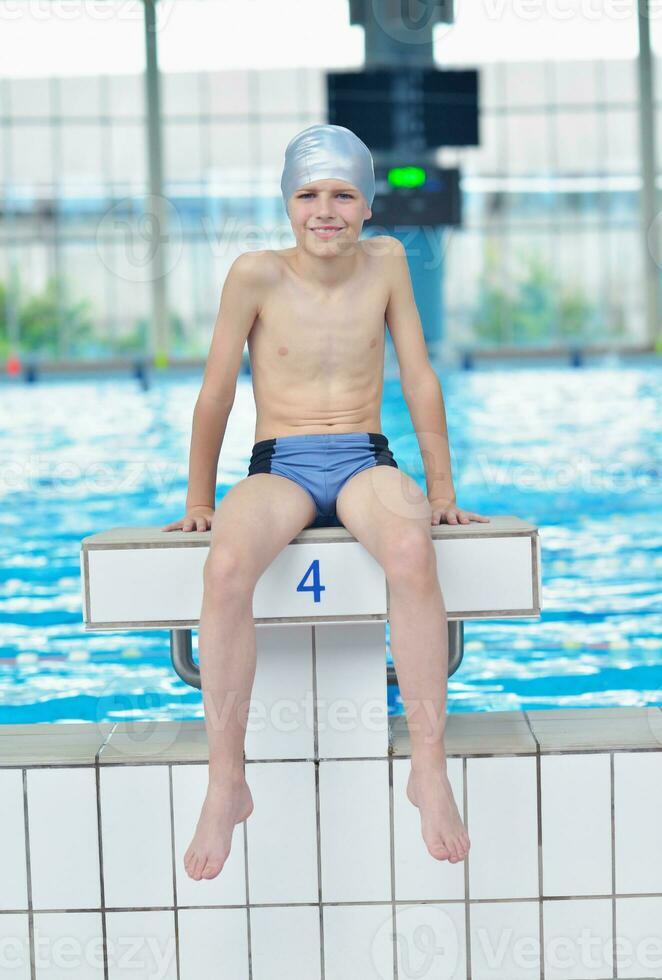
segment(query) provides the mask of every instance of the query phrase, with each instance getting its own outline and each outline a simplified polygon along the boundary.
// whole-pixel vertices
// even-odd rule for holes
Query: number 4
[[[320,593],[327,588],[320,584],[319,569],[319,559],[314,559],[297,586],[297,592],[304,592],[308,591],[314,593],[314,602],[320,602]],[[311,573],[313,577],[313,585],[305,585],[304,583]]]

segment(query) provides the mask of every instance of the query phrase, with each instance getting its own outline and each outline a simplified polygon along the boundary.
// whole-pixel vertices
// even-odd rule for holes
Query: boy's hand
[[[166,531],[181,529],[185,531],[195,530],[200,531],[205,531],[211,528],[212,520],[214,513],[214,509],[203,505],[188,508],[185,517],[177,521],[171,523],[161,528],[161,530]]]
[[[447,500],[438,501],[428,498],[432,507],[431,524],[436,525],[441,523],[456,524],[466,524],[473,520],[480,522],[490,522],[489,518],[473,512],[466,511],[460,508],[455,504],[449,504]]]

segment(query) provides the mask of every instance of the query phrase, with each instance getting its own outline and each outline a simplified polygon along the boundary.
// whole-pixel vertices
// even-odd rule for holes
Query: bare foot
[[[465,858],[470,848],[470,842],[455,802],[444,763],[410,771],[406,792],[409,799],[420,810],[423,839],[431,855],[439,860],[448,859],[450,863],[456,863]]]
[[[188,875],[194,880],[211,879],[219,874],[230,852],[234,826],[248,818],[253,810],[253,801],[251,793],[243,775],[237,777],[210,781],[192,842],[184,856],[184,865]]]

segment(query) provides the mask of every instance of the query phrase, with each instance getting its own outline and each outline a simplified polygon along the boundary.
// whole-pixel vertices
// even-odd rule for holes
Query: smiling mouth
[[[337,227],[333,227],[316,227],[311,229],[318,237],[323,238],[329,238],[341,232],[344,229]]]

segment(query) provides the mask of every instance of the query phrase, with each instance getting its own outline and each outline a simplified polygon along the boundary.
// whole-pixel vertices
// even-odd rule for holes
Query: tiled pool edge
[[[315,828],[314,854],[291,852],[287,871],[305,881],[314,864],[315,890],[284,902],[278,883],[268,881],[261,865],[251,865],[251,846],[256,857],[274,847],[297,845],[296,832],[286,841],[268,841],[256,811],[234,836],[233,851],[241,851],[240,901],[210,901],[208,883],[190,883],[206,890],[199,900],[177,899],[176,813],[177,801],[173,787],[185,774],[206,781],[206,744],[203,721],[75,725],[5,726],[0,729],[0,780],[13,770],[20,777],[23,826],[26,830],[25,904],[7,904],[8,886],[0,886],[0,918],[12,914],[26,918],[32,963],[34,917],[69,915],[67,934],[74,915],[95,916],[105,945],[107,918],[159,916],[164,933],[172,933],[176,950],[169,977],[185,979],[203,976],[191,966],[197,928],[204,922],[217,928],[224,914],[246,913],[246,941],[233,931],[237,961],[245,962],[247,970],[232,975],[253,980],[275,980],[264,971],[265,951],[285,942],[291,980],[323,976],[324,962],[333,976],[335,930],[345,914],[359,922],[368,939],[383,932],[386,912],[392,921],[391,942],[394,978],[402,951],[398,947],[417,916],[450,916],[461,937],[457,977],[513,977],[512,963],[488,974],[477,960],[476,932],[482,927],[507,928],[534,929],[546,950],[546,936],[573,922],[599,922],[613,935],[627,936],[629,926],[648,916],[651,925],[662,922],[662,846],[646,827],[638,840],[634,823],[643,802],[660,813],[662,778],[662,707],[450,714],[447,732],[449,774],[473,841],[468,860],[456,866],[422,859],[417,811],[402,802],[409,743],[403,717],[392,719],[389,757],[246,760],[248,782],[264,782],[267,767],[280,766],[283,779],[296,773],[295,794],[284,799],[305,806],[309,789]],[[88,770],[92,778],[98,833],[99,903],[41,903],[33,900],[33,876],[42,895],[46,878],[57,874],[57,862],[43,845],[44,826],[74,834],[66,794],[49,801],[36,856],[29,850],[31,787],[40,806],[36,770],[62,769],[63,788],[71,786],[70,770]],[[130,901],[141,869],[113,870],[108,905],[104,900],[102,801],[101,782],[114,769],[129,811],[142,782],[149,777],[155,789],[167,789],[167,831],[171,893],[154,902]],[[325,881],[331,825],[319,826],[330,797],[320,798],[320,785],[346,788],[347,807],[366,781],[379,794],[385,778],[387,814],[375,812],[371,836],[382,836],[387,867],[383,896],[360,890],[380,878],[377,850],[366,840],[365,868],[348,869],[334,895]],[[557,786],[560,794],[581,790],[585,778],[592,781],[582,805],[592,807],[593,792],[608,807],[609,848],[606,852],[606,815],[595,803],[597,845],[587,841],[594,860],[585,862],[583,888],[562,890],[564,868],[556,868],[556,849],[565,831],[543,807],[543,786]],[[297,936],[314,931],[319,941],[319,973],[296,961],[296,950],[287,948],[287,922]],[[155,804],[153,813],[129,812],[127,826],[144,834],[143,846],[149,849],[163,815]],[[617,779],[638,797],[619,816],[623,822],[618,856],[614,790]],[[522,839],[522,851],[494,855],[483,845],[517,835]],[[80,851],[81,868],[70,870],[89,886],[81,865],[95,856]],[[653,772],[655,766],[656,785],[643,785],[640,775]],[[544,867],[552,868],[556,883],[544,885]],[[199,803],[187,796],[185,809],[199,813]],[[152,870],[159,867],[162,854],[154,846]],[[566,879],[578,881],[576,869],[568,865]],[[641,887],[616,888],[617,867],[624,884]],[[513,823],[528,806],[528,822]],[[518,802],[516,794],[525,783],[527,795]],[[366,954],[355,934],[357,957]],[[490,796],[493,783],[506,797]],[[619,976],[660,976],[659,971]],[[597,860],[601,852],[608,863],[607,872]],[[98,976],[113,978],[107,964]],[[342,864],[343,854],[335,851],[331,859]],[[565,769],[579,774],[568,783]],[[259,928],[251,931],[251,910]],[[610,889],[597,888],[608,876]],[[274,799],[274,815],[284,800]],[[640,850],[631,851],[633,833]],[[628,902],[635,910],[628,921]],[[257,893],[251,902],[249,886]]]
[[[531,711],[459,712],[448,715],[445,739],[448,757],[499,756],[572,752],[639,751],[662,749],[662,706],[619,708],[550,709]],[[122,761],[113,752],[116,740],[123,736],[122,756],[133,736],[138,736],[125,763],[156,762],[208,762],[204,721],[200,720],[176,721],[49,723],[0,725],[0,768],[114,764]],[[389,717],[389,754],[399,758],[409,756],[408,732],[404,714]],[[317,756],[317,733],[315,729],[315,755],[254,761],[291,761],[295,758],[343,758],[338,756]],[[140,748],[151,737],[152,752]]]

